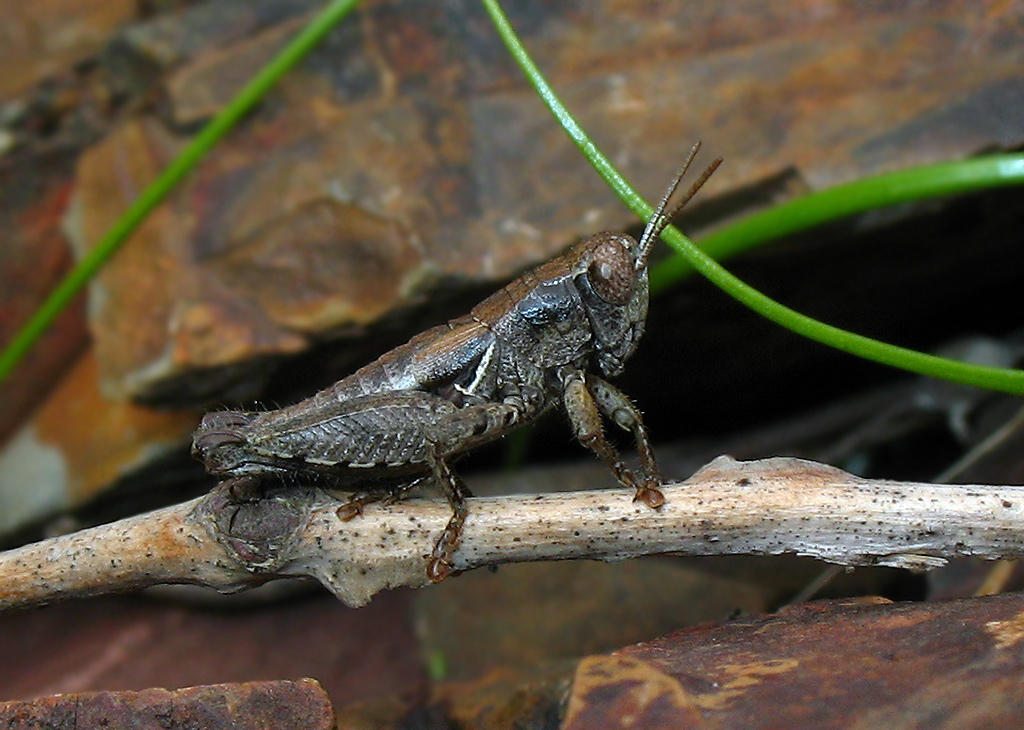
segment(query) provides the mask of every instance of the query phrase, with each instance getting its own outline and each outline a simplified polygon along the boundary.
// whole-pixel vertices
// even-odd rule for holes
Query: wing
[[[420,391],[398,391],[392,393],[372,394],[333,404],[331,408],[314,408],[307,401],[307,408],[300,412],[273,411],[258,415],[246,428],[245,439],[256,456],[263,460],[302,462],[314,470],[367,469],[423,464],[427,458],[427,449],[439,422],[450,419],[458,409],[450,400]]]
[[[460,401],[456,384],[478,381],[476,376],[481,363],[485,363],[495,344],[494,335],[486,326],[467,318],[429,329],[360,369],[348,377],[312,397],[319,405],[340,404],[365,395],[404,391],[425,391]],[[477,382],[480,397],[487,398],[491,396],[482,383]]]

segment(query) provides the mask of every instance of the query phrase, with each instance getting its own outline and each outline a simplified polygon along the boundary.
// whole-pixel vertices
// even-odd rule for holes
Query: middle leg
[[[362,514],[364,507],[374,503],[381,502],[386,506],[394,504],[404,498],[407,493],[421,484],[427,477],[419,477],[410,481],[377,489],[353,493],[348,500],[336,511],[339,518],[343,521],[347,522]]]

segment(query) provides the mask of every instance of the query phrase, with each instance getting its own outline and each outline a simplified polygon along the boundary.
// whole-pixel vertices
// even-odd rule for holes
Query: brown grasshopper
[[[452,505],[453,515],[435,546],[426,573],[435,582],[448,576],[466,517],[468,489],[449,465],[450,458],[495,439],[532,420],[561,400],[578,440],[603,460],[622,485],[635,489],[635,498],[655,509],[664,503],[656,461],[639,411],[623,393],[601,378],[618,375],[643,334],[648,307],[648,254],[671,218],[690,200],[722,160],[711,163],[669,216],[664,211],[700,146],[696,144],[638,241],[624,233],[598,233],[517,279],[476,306],[468,315],[425,331],[328,388],[292,406],[264,412],[223,411],[206,414],[194,437],[192,453],[216,477],[237,479],[295,475],[327,477],[337,484],[369,484],[338,512],[343,521],[356,516],[366,504],[381,499],[393,500],[430,475]],[[602,415],[636,438],[642,474],[635,476],[603,434]]]

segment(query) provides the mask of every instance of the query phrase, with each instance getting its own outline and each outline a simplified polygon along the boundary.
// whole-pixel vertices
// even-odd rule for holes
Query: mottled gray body
[[[438,544],[428,573],[437,580],[447,575],[465,515],[466,490],[448,464],[450,457],[501,436],[562,402],[578,439],[607,463],[621,483],[636,488],[637,497],[655,507],[662,503],[656,464],[638,411],[622,393],[598,376],[617,376],[642,337],[648,306],[647,253],[666,222],[663,213],[678,177],[639,242],[627,235],[599,233],[516,280],[476,306],[468,315],[424,332],[332,386],[293,406],[266,412],[217,412],[206,415],[194,438],[193,451],[210,473],[226,479],[301,472],[327,476],[337,483],[358,483],[362,489],[406,483],[420,475],[431,474],[450,500],[456,513]],[[633,476],[603,434],[602,415],[634,435],[640,451],[642,477]],[[688,200],[714,167],[689,190]]]
[[[642,335],[648,302],[646,269],[637,277],[627,306],[610,305],[594,292],[586,275],[597,245],[637,244],[623,235],[604,234],[584,242],[505,287],[475,307],[469,315],[429,329],[332,386],[293,406],[261,413],[217,412],[209,414],[196,435],[196,448],[213,474],[228,476],[301,471],[324,474],[341,481],[393,478],[428,469],[430,457],[447,457],[499,437],[562,400],[566,379],[592,369],[609,376],[617,375]]]

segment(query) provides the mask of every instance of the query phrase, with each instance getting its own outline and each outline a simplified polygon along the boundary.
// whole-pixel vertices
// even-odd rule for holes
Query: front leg
[[[603,415],[625,431],[631,432],[635,440],[645,481],[655,484],[661,484],[660,473],[647,431],[640,412],[628,397],[618,388],[597,376],[586,372],[585,376],[587,388]]]
[[[664,496],[657,486],[660,482],[656,463],[639,412],[626,396],[605,381],[578,371],[572,371],[564,378],[563,397],[566,411],[578,440],[606,463],[621,484],[635,489],[635,501],[640,500],[654,509],[664,504]],[[601,412],[623,429],[632,431],[637,441],[644,477],[641,481],[627,468],[619,453],[605,437],[601,420]]]

